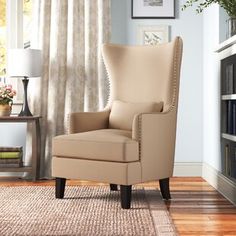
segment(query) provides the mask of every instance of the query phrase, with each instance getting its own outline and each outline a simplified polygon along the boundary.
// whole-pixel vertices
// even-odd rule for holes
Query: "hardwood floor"
[[[172,178],[170,182],[172,199],[166,202],[166,204],[171,215],[177,230],[181,236],[199,236],[204,235],[219,236],[236,235],[236,207],[227,200],[205,181],[201,178]],[[54,181],[39,181],[35,183],[33,182],[18,180],[1,179],[0,186],[11,186],[34,185],[54,185]],[[66,183],[72,185],[106,185],[98,183],[85,181],[71,180]],[[159,188],[158,181],[144,184],[141,186],[153,186]]]
[[[177,229],[180,235],[199,235],[220,235],[236,235],[236,207],[227,200],[205,181],[201,178],[174,178],[171,182],[172,196],[172,200],[168,205],[170,213]]]

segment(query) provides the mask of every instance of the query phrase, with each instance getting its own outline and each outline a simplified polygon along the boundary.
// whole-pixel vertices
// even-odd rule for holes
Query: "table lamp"
[[[19,116],[32,116],[32,114],[30,111],[28,104],[27,96],[28,78],[31,77],[40,77],[42,68],[41,63],[41,50],[33,49],[11,49],[9,50],[8,59],[8,75],[11,77],[23,77],[22,82],[23,82],[24,92],[24,97],[22,109],[20,113],[19,112]]]

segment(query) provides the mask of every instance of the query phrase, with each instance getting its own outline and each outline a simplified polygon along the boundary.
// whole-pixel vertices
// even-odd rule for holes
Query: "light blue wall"
[[[0,146],[23,146],[25,145],[26,135],[26,126],[24,123],[18,124],[20,123],[1,123],[0,126]]]
[[[112,27],[111,42],[116,43],[122,44],[126,44],[127,42],[127,37],[128,33],[127,30],[127,20],[128,16],[127,11],[127,0],[112,0],[111,5],[111,23]]]
[[[202,90],[203,73],[202,69],[203,47],[203,38],[202,29],[203,31],[202,15],[196,15],[195,10],[190,8],[183,12],[180,9],[179,1],[176,1],[176,19],[131,19],[131,0],[112,0],[112,35],[111,39],[113,43],[128,44],[132,45],[137,44],[137,29],[139,25],[170,25],[170,38],[172,39],[176,36],[182,36],[184,43],[184,49],[181,82],[180,93],[177,136],[176,151],[176,162],[201,162],[203,154],[202,132],[203,128],[202,117],[202,99],[203,95]]]
[[[228,16],[228,15],[225,10],[221,7],[219,9],[219,42],[224,42],[222,41],[226,40],[227,36],[227,21],[229,17]]]

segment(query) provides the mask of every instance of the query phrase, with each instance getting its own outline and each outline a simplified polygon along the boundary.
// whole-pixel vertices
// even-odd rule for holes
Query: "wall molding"
[[[174,165],[174,171],[173,176],[176,177],[201,177],[202,175],[202,163],[200,162],[175,162]]]
[[[236,185],[234,182],[227,178],[222,174],[211,166],[206,163],[203,163],[202,168],[202,177],[211,185],[218,191],[226,198],[232,203],[236,205]]]

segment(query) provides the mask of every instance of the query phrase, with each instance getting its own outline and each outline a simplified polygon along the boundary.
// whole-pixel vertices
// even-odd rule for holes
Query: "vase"
[[[5,116],[10,116],[11,112],[11,106],[8,104],[0,104],[0,117]]]
[[[229,18],[227,21],[227,38],[229,38],[235,35],[236,35],[236,18]]]

